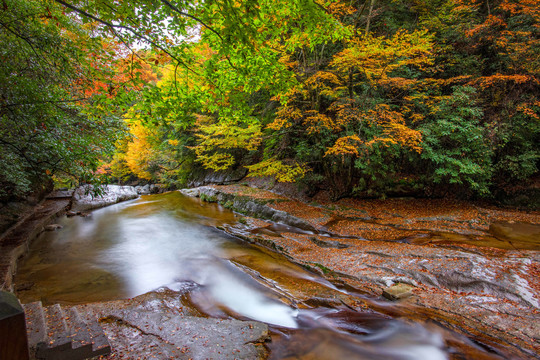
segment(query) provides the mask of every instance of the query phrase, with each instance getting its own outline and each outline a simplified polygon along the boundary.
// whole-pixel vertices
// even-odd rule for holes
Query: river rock
[[[120,202],[137,198],[139,195],[135,187],[130,186],[108,185],[104,187],[103,195],[95,195],[93,192],[93,185],[85,185],[76,189],[73,196],[73,200],[71,210],[74,211],[85,211],[111,205]]]
[[[393,285],[384,290],[383,291],[382,296],[390,300],[398,300],[406,298],[412,295],[412,290],[415,288],[411,285],[400,283]]]
[[[44,230],[47,231],[55,231],[55,230],[63,228],[64,227],[58,224],[51,224],[49,225],[44,226]]]
[[[114,319],[115,327],[109,326],[107,330],[114,333],[123,334],[126,328],[131,331],[144,330],[138,334],[137,345],[133,345],[133,339],[129,338],[116,337],[111,343],[118,348],[126,348],[132,358],[155,357],[159,359],[184,358],[201,359],[259,359],[266,358],[266,352],[262,344],[269,336],[267,324],[251,321],[242,321],[231,319],[217,319],[175,315],[151,311],[130,309],[129,311],[111,311],[108,319]],[[155,354],[152,348],[157,348]]]
[[[154,184],[147,184],[145,185],[139,185],[134,187],[135,191],[140,195],[144,195],[155,194],[159,193],[163,190],[158,185]]]
[[[164,360],[169,359],[265,359],[268,355],[263,343],[269,339],[269,330],[266,324],[254,321],[243,321],[232,319],[216,319],[201,317],[199,311],[193,308],[182,294],[186,294],[194,288],[194,284],[184,284],[188,286],[179,292],[164,288],[129,299],[78,306],[78,310],[85,318],[99,318],[113,348],[114,356],[122,355],[133,359],[143,358]]]
[[[187,196],[194,197],[199,197],[199,189],[197,188],[185,188],[187,189],[183,189],[179,190],[181,193]]]
[[[73,217],[79,214],[75,211],[70,210],[66,212],[66,216],[69,217]]]
[[[318,231],[307,221],[291,215],[284,211],[275,209],[270,206],[271,201],[262,199],[255,199],[248,196],[240,196],[233,193],[228,193],[211,186],[202,186],[197,188],[180,190],[184,195],[198,197],[206,201],[213,202],[217,202],[229,208],[234,211],[251,216],[264,219],[268,219],[278,223],[284,224],[304,230],[312,232]]]

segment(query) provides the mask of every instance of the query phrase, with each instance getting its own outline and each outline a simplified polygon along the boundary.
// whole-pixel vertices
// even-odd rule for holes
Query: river
[[[443,359],[455,357],[460,353],[481,353],[484,358],[499,358],[496,354],[464,336],[454,333],[435,321],[415,321],[403,318],[396,312],[380,310],[393,307],[386,301],[365,297],[361,293],[338,287],[319,276],[287,260],[284,256],[234,238],[216,228],[242,222],[242,217],[216,204],[205,203],[177,192],[157,195],[143,196],[138,199],[93,211],[89,217],[61,218],[58,223],[64,227],[59,231],[43,233],[32,245],[29,253],[20,264],[15,281],[17,285],[28,284],[17,294],[23,303],[40,300],[45,304],[75,304],[131,298],[162,287],[178,290],[191,286],[190,301],[200,311],[209,317],[251,319],[267,323],[272,330],[273,340],[268,346],[273,359]],[[321,299],[339,299],[342,296],[357,297],[358,301],[369,305],[365,311],[357,311],[339,303]]]

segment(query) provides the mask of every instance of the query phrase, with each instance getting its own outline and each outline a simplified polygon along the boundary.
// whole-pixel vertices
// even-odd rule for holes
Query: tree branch
[[[78,99],[58,100],[40,101],[28,103],[7,104],[0,104],[0,108],[5,108],[21,106],[32,105],[40,104],[53,103],[53,104],[60,103],[66,103],[77,102],[87,100],[90,98],[78,98]]]
[[[162,51],[167,54],[173,59],[180,63],[186,68],[194,74],[200,75],[192,69],[183,61],[172,54],[166,49],[151,39],[145,36],[131,27],[123,25],[116,25],[114,24],[99,18],[62,0],[53,0],[56,2],[86,17],[102,24],[110,28],[116,37],[121,38],[119,34],[116,29],[120,29],[127,30],[140,39],[141,39]]]
[[[184,16],[196,21],[211,31],[220,38],[221,41],[224,42],[224,40],[219,33],[200,19],[194,16],[187,13],[183,12],[179,9],[173,5],[167,0],[161,0],[161,2],[168,6],[171,9],[179,14],[179,15]]]

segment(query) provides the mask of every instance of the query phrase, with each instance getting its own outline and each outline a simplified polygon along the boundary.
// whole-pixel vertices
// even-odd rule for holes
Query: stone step
[[[36,354],[37,358],[50,359],[61,359],[56,355],[72,349],[71,342],[70,333],[68,329],[63,310],[59,304],[55,304],[44,308],[45,322],[47,329],[47,340],[45,346],[38,347]]]
[[[89,331],[90,336],[93,347],[94,356],[101,355],[105,355],[111,353],[111,347],[109,341],[102,328],[99,324],[96,318],[92,316],[84,319]]]
[[[101,327],[95,318],[85,318],[81,316],[75,307],[63,308],[58,304],[43,308],[41,301],[24,305],[29,347],[32,359],[55,360],[82,360],[108,354],[112,351],[109,342]]]
[[[66,309],[65,308],[66,319],[65,317],[71,335],[72,347],[74,349],[79,349],[85,347],[89,348],[90,352],[92,349],[92,340],[89,328],[75,308],[71,307]]]
[[[38,346],[42,346],[46,343],[47,339],[47,330],[43,310],[42,303],[40,301],[22,305],[25,313],[27,334],[28,336],[28,344],[31,354],[35,354]]]
[[[108,354],[111,350],[109,342],[101,327],[98,323],[96,319],[84,319],[79,313],[75,307],[70,307],[65,310],[67,317],[68,323],[72,336],[72,345],[73,349],[81,349],[81,353],[85,353],[89,351],[89,357]]]

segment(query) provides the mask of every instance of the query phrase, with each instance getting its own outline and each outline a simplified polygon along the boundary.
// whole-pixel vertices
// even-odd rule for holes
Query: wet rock
[[[343,306],[343,302],[338,298],[327,298],[317,297],[313,297],[311,298],[306,300],[302,303],[310,307],[317,308],[317,307],[336,308]]]
[[[18,284],[15,287],[15,291],[19,292],[22,291],[27,291],[31,289],[34,285],[34,282],[26,282]]]
[[[69,217],[73,217],[78,215],[78,212],[70,210],[66,212],[66,216]]]
[[[291,215],[284,211],[278,210],[271,207],[272,199],[257,199],[246,196],[242,196],[224,192],[210,186],[203,186],[198,188],[181,190],[182,193],[189,196],[197,196],[206,201],[213,202],[217,202],[224,206],[240,213],[259,218],[271,220],[275,222],[284,224],[304,230],[314,232],[318,232],[309,222]]]
[[[194,197],[199,197],[199,189],[197,188],[193,188],[191,189],[185,189],[179,190],[181,193],[187,196]]]
[[[61,189],[51,192],[48,196],[47,194],[46,199],[68,199],[72,197],[74,192],[74,190],[70,190],[64,189],[66,190],[59,190]]]
[[[148,185],[143,185],[145,186],[137,185],[139,186],[135,186],[135,189],[139,195],[151,194],[150,193],[150,186]]]
[[[412,290],[415,288],[411,285],[400,283],[393,285],[383,291],[382,295],[386,298],[393,301],[403,299],[408,297],[412,295]]]
[[[252,343],[262,342],[268,337],[268,328],[265,324],[251,321],[247,322],[232,320],[209,319],[189,316],[184,317],[161,313],[140,311],[128,311],[120,314],[116,319],[120,319],[124,325],[136,329],[142,330],[145,334],[152,335],[164,342],[182,349],[189,358],[205,359],[209,358],[230,359],[256,359],[261,357],[264,353],[262,346],[257,346]]]
[[[454,324],[460,331],[482,337],[484,333],[497,340],[492,344],[505,343],[512,344],[518,354],[533,354],[528,352],[540,332],[537,317],[540,302],[537,277],[540,261],[539,245],[540,234],[537,216],[523,213],[509,214],[501,210],[481,209],[459,204],[449,209],[446,203],[433,210],[433,201],[416,201],[400,208],[394,200],[388,212],[378,212],[380,203],[366,204],[351,201],[325,208],[327,215],[315,218],[304,203],[297,206],[282,206],[282,210],[291,209],[300,222],[317,220],[323,226],[344,229],[343,235],[365,236],[363,231],[381,231],[380,240],[390,240],[416,236],[424,238],[422,244],[385,241],[364,241],[360,238],[344,238],[328,232],[331,237],[311,236],[305,233],[276,231],[261,221],[257,221],[257,228],[239,237],[268,247],[285,254],[299,264],[334,281],[338,278],[344,283],[378,296],[384,291],[384,296],[392,300],[407,298],[415,287],[414,307],[409,315],[416,319],[423,311],[428,311],[431,318]],[[279,212],[281,198],[274,202],[271,193],[261,194],[246,188],[222,187],[216,186],[190,190],[191,194],[197,195],[253,217],[272,220],[288,218]],[[360,206],[375,205],[368,215],[372,221],[356,221],[353,217],[360,213]],[[502,358],[527,358],[532,356],[512,356]],[[341,242],[349,246],[337,251]],[[518,219],[515,223],[503,221],[510,219]],[[231,227],[225,230],[236,235]],[[311,306],[308,301],[300,306]],[[306,215],[297,209],[306,209]]]
[[[147,295],[143,295],[144,301],[138,305],[134,300],[125,300],[79,307],[79,311],[88,316],[96,316],[100,318],[100,322],[109,337],[115,355],[129,354],[130,359],[142,358],[171,359],[261,359],[267,357],[267,352],[262,343],[269,339],[268,328],[266,324],[253,321],[228,320],[207,318],[182,314],[175,308],[163,309],[159,307],[147,306],[155,303],[156,299],[146,299]],[[164,296],[157,293],[158,299]]]
[[[332,240],[322,240],[315,237],[310,237],[309,240],[313,242],[315,244],[320,247],[327,248],[336,248],[341,249],[348,248],[350,245],[345,244],[338,241]]]
[[[489,232],[499,239],[508,241],[513,242],[519,242],[535,244],[540,244],[540,225],[536,224],[520,223],[501,222],[491,224],[489,228]]]
[[[72,211],[85,211],[110,205],[124,201],[137,198],[139,195],[134,187],[130,186],[108,185],[104,187],[102,195],[94,195],[94,187],[91,185],[85,185],[76,189],[73,196]]]
[[[44,226],[44,230],[47,231],[53,231],[64,228],[62,226],[58,224],[52,224]]]
[[[203,170],[196,174],[192,174],[192,178],[188,185],[192,187],[197,187],[210,184],[221,184],[219,185],[235,183],[243,179],[247,174],[248,170],[243,167],[221,171]]]

